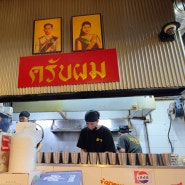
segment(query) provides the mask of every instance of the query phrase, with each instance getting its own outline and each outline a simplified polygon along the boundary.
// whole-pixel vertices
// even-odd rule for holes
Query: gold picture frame
[[[36,20],[34,22],[33,41],[32,53],[35,54],[58,53],[57,52],[62,52],[62,19],[61,17],[57,17],[57,18],[46,19],[42,19]]]
[[[72,51],[78,51],[97,50],[102,49],[104,48],[103,43],[102,24],[102,21],[101,14],[92,14],[88,15],[74,16],[72,18]]]

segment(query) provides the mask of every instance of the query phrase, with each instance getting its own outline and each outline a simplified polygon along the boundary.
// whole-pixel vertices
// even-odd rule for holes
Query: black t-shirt
[[[88,152],[105,152],[107,151],[112,152],[116,152],[116,151],[112,135],[110,131],[107,127],[103,126],[102,126],[98,129],[90,131],[88,127],[83,128],[80,133],[80,136],[78,141],[77,146],[78,147],[82,149],[84,149]]]

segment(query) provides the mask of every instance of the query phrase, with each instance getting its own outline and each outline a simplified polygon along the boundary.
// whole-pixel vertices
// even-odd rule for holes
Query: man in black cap
[[[19,115],[19,121],[22,122],[29,122],[30,113],[26,111],[22,111]]]
[[[112,135],[109,129],[106,127],[102,125],[98,125],[100,114],[98,111],[94,110],[88,110],[85,115],[85,119],[87,127],[86,127],[81,130],[79,138],[76,146],[82,149],[82,151],[89,152],[116,152],[116,151]]]
[[[128,126],[122,126],[120,127],[119,128],[119,132],[121,136],[119,137],[118,142],[117,148],[119,152],[132,153],[142,153],[142,149],[140,144],[138,140],[139,139],[137,139],[128,133],[132,132],[130,131]]]

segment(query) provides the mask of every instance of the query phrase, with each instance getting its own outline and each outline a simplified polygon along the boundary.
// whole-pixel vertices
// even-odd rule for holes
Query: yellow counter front
[[[83,179],[83,185],[132,185],[143,184],[148,185],[146,184],[153,185],[185,185],[185,166],[133,166],[125,165],[127,166],[113,165],[89,165],[91,164],[83,165],[79,164],[75,165],[71,164],[39,164],[36,166],[36,170],[40,170],[44,172],[59,171],[71,171],[80,170],[82,171]]]

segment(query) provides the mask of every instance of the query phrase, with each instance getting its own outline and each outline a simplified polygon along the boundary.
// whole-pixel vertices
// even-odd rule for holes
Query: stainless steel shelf
[[[51,132],[80,132],[80,130],[51,130]]]
[[[82,130],[52,130],[50,131],[54,133],[58,133],[71,132],[80,132]],[[118,132],[118,130],[111,130],[111,132]]]

